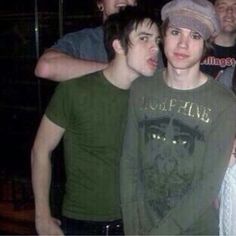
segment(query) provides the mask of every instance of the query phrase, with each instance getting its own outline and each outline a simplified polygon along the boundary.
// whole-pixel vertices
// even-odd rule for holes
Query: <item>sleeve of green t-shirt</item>
[[[230,155],[231,154],[233,141],[236,129],[236,121],[235,117],[236,113],[236,106],[232,105],[223,111],[214,123],[214,124],[208,138],[207,147],[205,153],[205,159],[204,168],[202,171],[202,177],[191,190],[186,193],[186,194],[175,207],[171,209],[169,213],[164,217],[162,221],[157,223],[148,234],[157,235],[161,235],[165,234],[172,235],[176,235],[181,234],[193,225],[205,211],[209,208],[219,192],[220,186],[228,164]]]
[[[70,103],[69,101],[70,97],[70,93],[66,82],[62,82],[64,83],[61,83],[57,86],[53,95],[46,109],[45,113],[48,118],[54,123],[61,127],[66,128],[68,123],[68,119],[70,108]]]

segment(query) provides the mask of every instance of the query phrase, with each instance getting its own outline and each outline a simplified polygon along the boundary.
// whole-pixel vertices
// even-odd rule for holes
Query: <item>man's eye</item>
[[[218,6],[216,9],[220,12],[222,12],[226,10],[226,7],[224,6]]]
[[[192,38],[196,40],[199,40],[203,37],[197,32],[192,32],[191,35]]]
[[[148,37],[146,36],[141,36],[140,39],[141,40],[146,42],[147,40],[148,42]]]
[[[174,29],[172,29],[171,32],[172,35],[178,35],[179,33],[179,31]]]

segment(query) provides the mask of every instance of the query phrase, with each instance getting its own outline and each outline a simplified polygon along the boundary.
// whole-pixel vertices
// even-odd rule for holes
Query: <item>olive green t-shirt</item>
[[[94,220],[98,221],[113,220],[121,218],[119,191],[119,165],[124,129],[126,123],[127,109],[127,103],[129,94],[129,90],[123,90],[116,87],[106,80],[102,72],[97,72],[80,78],[64,82],[59,85],[46,110],[46,116],[54,123],[65,129],[64,138],[64,150],[66,177],[66,188],[63,204],[63,215],[70,218],[82,220]]]
[[[135,235],[206,235],[218,233],[217,215],[212,203],[217,196],[229,161],[236,129],[236,97],[230,92],[211,78],[204,84],[194,89],[181,90],[172,88],[167,85],[163,77],[163,71],[158,71],[151,79],[141,78],[135,81],[131,87],[129,112],[125,137],[123,153],[121,160],[121,200],[125,233]]]

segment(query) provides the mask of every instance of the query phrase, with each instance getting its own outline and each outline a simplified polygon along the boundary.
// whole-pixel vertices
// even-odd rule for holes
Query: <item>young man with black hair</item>
[[[121,235],[123,231],[121,216],[119,187],[119,162],[121,154],[126,117],[130,85],[139,75],[152,76],[157,68],[159,35],[158,27],[154,17],[142,11],[138,8],[130,6],[119,12],[108,17],[104,24],[104,39],[109,61],[108,66],[103,70],[78,78],[66,81],[59,85],[42,119],[32,150],[32,179],[35,199],[36,213],[36,228],[39,235],[58,234],[63,234],[59,221],[54,219],[51,214],[49,204],[49,195],[51,174],[50,155],[63,137],[64,141],[64,152],[66,176],[66,185],[63,206],[62,228],[65,234],[72,235],[112,235],[116,234]]]

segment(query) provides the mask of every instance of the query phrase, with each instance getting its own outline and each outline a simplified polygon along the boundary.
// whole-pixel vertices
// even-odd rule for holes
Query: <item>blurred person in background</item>
[[[227,79],[230,73],[232,80],[233,71],[236,64],[236,0],[215,0],[214,3],[215,8],[220,20],[220,24],[221,28],[219,33],[214,39],[213,43],[212,48],[204,59],[201,63],[201,70],[204,72],[210,74],[214,78],[221,81],[223,84],[226,77]],[[225,72],[228,75],[224,75]]]
[[[86,28],[79,31],[67,34],[63,37],[55,44],[50,48],[45,51],[39,59],[36,66],[35,71],[35,75],[39,77],[51,80],[57,81],[61,81],[84,75],[93,72],[103,69],[107,66],[107,54],[104,46],[103,39],[103,27],[102,25],[95,28]],[[139,0],[96,0],[97,7],[102,14],[101,15],[103,22],[105,21],[107,17],[111,14],[119,11],[119,9],[124,7],[127,5],[137,5]],[[158,67],[163,67],[162,57],[159,53]]]

